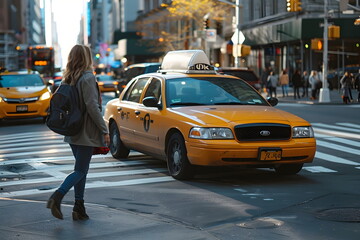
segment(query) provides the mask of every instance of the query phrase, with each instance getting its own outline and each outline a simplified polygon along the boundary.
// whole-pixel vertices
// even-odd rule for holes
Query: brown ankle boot
[[[89,217],[86,213],[85,207],[84,204],[84,200],[75,200],[75,203],[73,209],[72,216],[74,221],[81,220],[85,220],[89,219]]]
[[[60,208],[61,206],[61,202],[64,196],[65,195],[58,191],[55,191],[51,196],[48,201],[47,204],[47,208],[51,209],[51,212],[54,217],[59,219],[63,219],[63,215]]]

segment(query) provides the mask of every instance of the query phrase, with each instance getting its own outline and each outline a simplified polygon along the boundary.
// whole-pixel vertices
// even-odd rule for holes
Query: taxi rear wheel
[[[120,138],[120,133],[117,126],[116,122],[112,122],[109,129],[110,131],[110,147],[109,145],[110,151],[113,157],[118,159],[121,158],[127,158],[129,154],[130,150],[129,149],[125,147]]]
[[[167,164],[170,175],[176,179],[188,179],[192,177],[193,177],[194,171],[193,167],[188,160],[187,155],[187,153],[184,140],[180,133],[174,133],[170,138],[168,143],[167,150]]]
[[[277,173],[281,175],[291,175],[296,174],[302,169],[303,165],[302,163],[300,164],[283,164],[276,166],[275,167],[276,174]]]

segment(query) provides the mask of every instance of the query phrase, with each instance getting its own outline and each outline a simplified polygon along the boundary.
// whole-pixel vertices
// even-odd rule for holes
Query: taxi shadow
[[[0,120],[0,128],[3,127],[11,126],[24,125],[42,124],[44,124],[44,122],[43,118],[22,118],[20,119],[6,119]]]
[[[209,182],[207,183],[226,184],[230,184],[234,185],[238,184],[243,186],[246,185],[258,184],[267,185],[280,185],[299,184],[297,183],[306,184],[313,184],[314,180],[303,175],[301,170],[298,174],[290,175],[280,175],[276,173],[274,169],[260,168],[254,168],[232,167],[196,167],[196,174],[193,179],[188,182],[195,183],[202,183]]]

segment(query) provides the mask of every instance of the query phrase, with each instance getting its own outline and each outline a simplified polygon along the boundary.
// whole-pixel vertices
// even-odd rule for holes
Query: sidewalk
[[[279,101],[279,103],[290,103],[311,104],[324,104],[322,105],[344,104],[342,99],[342,95],[341,90],[335,89],[329,91],[330,95],[330,102],[319,102],[319,99],[313,100],[310,99],[311,95],[311,89],[308,90],[308,97],[294,98],[294,95],[293,88],[289,87],[288,90],[289,95],[284,97],[283,97],[282,93],[282,89],[279,87],[277,87],[277,97]],[[358,91],[354,89],[352,90],[353,102],[349,104],[359,104],[357,101]],[[261,92],[262,96],[267,97],[267,93]],[[302,96],[302,89],[300,89],[300,96]]]

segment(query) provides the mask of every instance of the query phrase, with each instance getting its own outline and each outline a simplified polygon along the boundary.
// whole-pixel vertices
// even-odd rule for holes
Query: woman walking
[[[68,57],[68,62],[64,73],[63,80],[66,84],[75,85],[78,89],[81,107],[84,111],[84,122],[81,130],[76,136],[65,136],[64,141],[69,143],[75,158],[74,171],[68,175],[58,189],[52,194],[47,203],[47,208],[50,208],[53,216],[59,219],[63,219],[63,215],[60,208],[61,202],[65,194],[74,186],[75,202],[72,214],[73,220],[85,220],[90,217],[86,214],[84,203],[84,195],[86,179],[94,147],[108,146],[110,142],[110,137],[105,123],[102,116],[101,109],[101,96],[94,76],[92,70],[93,63],[90,49],[86,46],[80,45],[75,45],[71,50]]]
[[[289,75],[288,75],[286,70],[283,70],[281,75],[280,76],[279,82],[282,89],[282,91],[283,97],[288,96],[288,89],[289,79]]]

